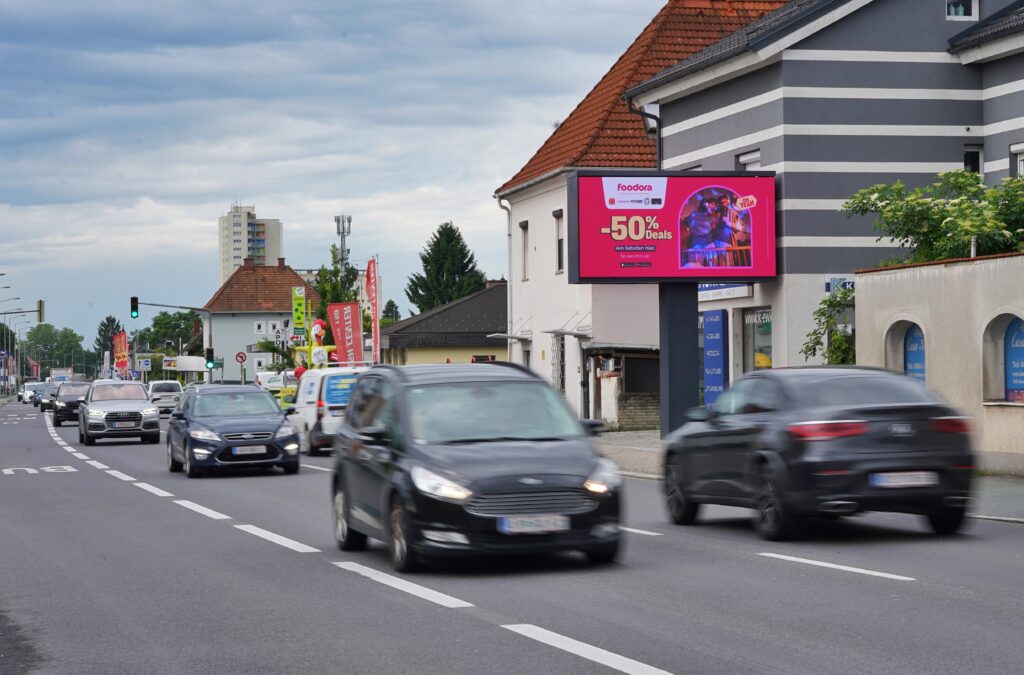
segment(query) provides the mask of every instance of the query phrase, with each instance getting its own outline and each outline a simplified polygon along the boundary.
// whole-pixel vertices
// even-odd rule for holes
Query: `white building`
[[[228,213],[218,219],[218,242],[220,269],[219,283],[223,284],[231,275],[234,270],[242,265],[244,259],[251,257],[256,265],[264,265],[283,256],[283,232],[281,220],[275,219],[257,219],[254,205],[241,205],[235,204]]]

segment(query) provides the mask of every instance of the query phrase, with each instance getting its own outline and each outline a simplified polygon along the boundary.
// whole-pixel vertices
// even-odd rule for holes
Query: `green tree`
[[[477,266],[475,257],[466,244],[459,230],[449,221],[438,226],[420,255],[423,272],[411,274],[405,291],[408,300],[422,312],[440,306],[485,288],[486,282],[484,274]]]
[[[316,317],[330,323],[327,319],[327,304],[346,302],[358,302],[359,298],[358,284],[359,270],[353,266],[349,265],[343,268],[341,264],[338,246],[332,244],[330,248],[331,261],[330,266],[322,266],[317,273],[313,286],[320,298],[319,306],[316,313]],[[324,339],[324,343],[329,346],[334,344],[332,330],[327,330]]]
[[[400,310],[397,304],[392,300],[388,300],[385,305],[382,312],[380,323],[382,329],[401,320]]]
[[[113,336],[118,333],[124,330],[122,325],[116,317],[112,316],[108,316],[99,323],[97,330],[97,336],[94,342],[94,350],[102,361],[104,351],[113,351]]]
[[[195,334],[195,326],[200,317],[195,312],[187,311],[171,313],[162,311],[153,317],[151,326],[140,330],[135,333],[136,344],[140,350],[160,351],[172,355],[178,355],[179,346],[189,342]]]
[[[70,366],[76,358],[80,360],[85,357],[82,345],[82,337],[69,328],[63,328],[59,329],[48,323],[40,323],[27,332],[25,342],[26,354],[42,364],[41,375],[47,377],[50,368]]]
[[[975,239],[979,255],[1024,251],[1024,178],[1009,179],[990,189],[982,183],[979,175],[968,171],[955,171],[939,174],[937,182],[908,191],[903,181],[876,185],[856,192],[840,209],[849,216],[873,214],[877,217],[875,226],[881,238],[892,238],[898,245],[911,249],[909,256],[896,262],[922,262],[969,257],[972,239]]]
[[[853,312],[855,305],[855,292],[853,288],[840,288],[823,299],[813,314],[815,326],[808,334],[801,351],[806,360],[816,357],[820,353],[828,364],[836,365],[856,363],[855,346],[855,339],[850,327],[853,322]]]

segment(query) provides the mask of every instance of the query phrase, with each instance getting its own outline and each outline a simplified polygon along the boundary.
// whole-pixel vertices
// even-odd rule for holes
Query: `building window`
[[[906,375],[924,382],[926,378],[926,362],[925,341],[922,329],[914,323],[906,332],[904,343],[903,370]]]
[[[1011,177],[1024,177],[1024,143],[1017,143],[1010,146],[1010,173]]]
[[[757,308],[743,311],[743,372],[772,368],[773,363],[772,356],[772,308]]]
[[[979,0],[946,0],[946,19],[952,21],[977,21],[979,16]]]
[[[520,221],[519,226],[521,231],[522,241],[521,253],[522,255],[522,273],[521,277],[524,282],[529,279],[529,270],[528,266],[529,256],[529,226],[528,221]]]
[[[964,147],[963,160],[965,170],[983,175],[983,150],[982,146],[974,145],[968,145]]]
[[[762,166],[761,161],[761,153],[759,149],[737,155],[737,170],[744,171],[755,171],[760,170]]]
[[[531,349],[523,347],[522,354],[523,361],[522,365],[527,368],[530,368],[531,362]]]
[[[555,220],[556,250],[556,273],[563,273],[565,261],[565,238],[563,214],[562,208],[553,212],[553,216]]]

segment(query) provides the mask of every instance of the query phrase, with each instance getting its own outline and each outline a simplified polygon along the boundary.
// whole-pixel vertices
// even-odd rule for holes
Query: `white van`
[[[365,368],[359,368],[336,366],[329,366],[324,368],[316,368],[305,371],[299,381],[294,406],[297,412],[288,419],[297,427],[300,437],[300,446],[311,456],[318,454],[323,449],[330,449],[333,443],[333,438],[342,420],[356,381]]]

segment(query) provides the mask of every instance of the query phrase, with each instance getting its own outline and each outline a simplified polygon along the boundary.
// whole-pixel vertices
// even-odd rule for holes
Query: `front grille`
[[[475,515],[490,516],[528,515],[535,514],[565,515],[582,513],[596,508],[596,502],[585,497],[581,489],[484,494],[476,495],[465,507],[468,512]]]
[[[249,432],[245,433],[241,433],[223,434],[223,438],[227,440],[238,441],[261,440],[271,439],[272,434],[271,432]]]
[[[256,461],[269,461],[278,459],[281,455],[275,446],[266,446],[266,450],[264,453],[256,454],[234,455],[231,448],[225,448],[218,452],[216,456],[217,460],[224,463],[242,463]]]
[[[114,429],[115,423],[126,422],[131,422],[136,427],[141,426],[142,416],[141,412],[114,412],[106,414],[104,419],[107,426]],[[129,427],[116,427],[120,429],[131,428]]]

